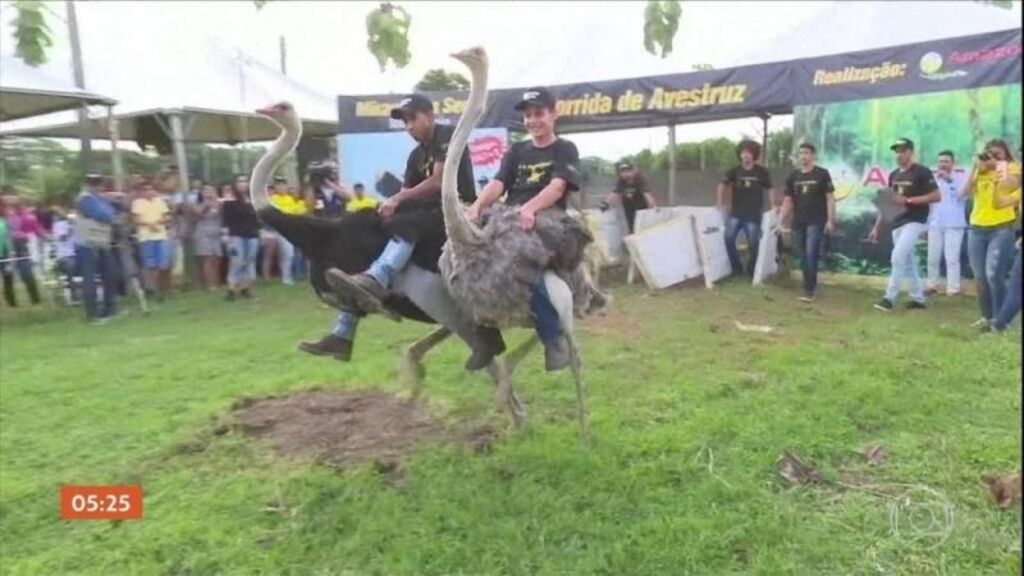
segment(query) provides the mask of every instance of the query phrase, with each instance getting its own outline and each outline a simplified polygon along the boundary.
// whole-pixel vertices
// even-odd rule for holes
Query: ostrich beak
[[[256,113],[264,116],[273,117],[276,111],[274,107],[265,107],[263,108],[259,108],[255,110]]]
[[[467,64],[476,59],[472,54],[472,49],[467,49],[461,51],[450,54],[451,57],[460,61]]]

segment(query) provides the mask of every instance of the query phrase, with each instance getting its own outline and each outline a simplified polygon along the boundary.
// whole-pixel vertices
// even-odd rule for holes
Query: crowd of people
[[[52,278],[69,303],[83,303],[87,319],[101,325],[118,315],[117,300],[135,291],[143,302],[151,298],[161,303],[172,291],[172,274],[177,266],[183,271],[184,289],[219,290],[226,285],[226,299],[251,298],[256,278],[277,279],[288,286],[305,277],[305,259],[285,238],[261,224],[250,202],[247,176],[241,175],[219,186],[195,179],[187,192],[178,192],[177,178],[170,174],[149,178],[136,174],[131,177],[124,192],[116,191],[112,180],[95,174],[85,176],[82,191],[70,205],[54,205],[41,209],[7,186],[0,197],[0,260],[5,304],[17,308],[16,278],[21,280],[32,304],[42,303],[41,285],[44,278]],[[290,213],[335,216],[346,210],[376,209],[376,200],[365,196],[361,183],[349,189],[329,178],[315,178],[299,193],[282,177],[276,177],[269,193],[275,208]]]

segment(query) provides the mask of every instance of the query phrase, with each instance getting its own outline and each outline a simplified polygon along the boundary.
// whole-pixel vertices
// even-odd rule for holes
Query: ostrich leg
[[[422,385],[425,374],[425,369],[421,360],[428,351],[448,338],[452,333],[450,329],[442,326],[411,345],[404,352],[400,371],[403,379],[410,389],[412,399],[417,399],[422,391]]]
[[[578,415],[582,436],[585,442],[590,437],[588,420],[587,399],[587,388],[583,373],[583,361],[579,345],[574,332],[574,313],[572,292],[567,284],[553,272],[548,271],[543,278],[552,303],[556,310],[568,345],[571,362],[571,369],[574,379],[576,388],[578,405]]]
[[[404,372],[411,382],[414,398],[421,392],[424,369],[420,361],[426,352],[453,332],[471,348],[476,347],[478,337],[473,323],[461,312],[448,292],[440,275],[422,269],[414,265],[408,265],[394,280],[392,289],[404,294],[423,311],[449,331],[444,337],[432,338],[437,332],[415,344],[405,353]],[[517,426],[525,419],[525,411],[511,387],[510,380],[503,377],[503,368],[494,366],[499,362],[494,362],[487,368],[496,386],[503,392],[501,398]]]

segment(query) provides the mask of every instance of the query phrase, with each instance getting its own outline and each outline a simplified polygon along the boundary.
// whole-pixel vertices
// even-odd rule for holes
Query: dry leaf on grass
[[[865,450],[864,453],[869,465],[873,466],[877,466],[887,461],[889,454],[885,447],[879,444],[869,445]]]
[[[1021,474],[1018,472],[998,477],[984,477],[983,480],[988,486],[998,507],[1005,509],[1011,507],[1021,500]]]
[[[779,474],[788,481],[793,484],[818,484],[824,481],[822,473],[817,469],[803,462],[795,455],[788,450],[777,460]]]
[[[750,332],[765,333],[769,334],[777,332],[777,329],[771,326],[763,325],[751,325],[742,323],[738,321],[734,321],[734,324],[737,329],[744,332]]]

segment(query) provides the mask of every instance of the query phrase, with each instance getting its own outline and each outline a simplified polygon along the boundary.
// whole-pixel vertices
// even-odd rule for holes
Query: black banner
[[[549,87],[558,99],[559,131],[567,133],[710,121],[791,112],[794,105],[864,99],[1015,83],[1021,82],[1021,29],[799,60],[679,74],[553,86]],[[340,133],[369,133],[403,129],[403,123],[390,119],[389,112],[405,95],[342,96],[338,97]],[[504,127],[514,130],[522,130],[521,116],[513,110],[524,88],[491,90],[481,127]],[[454,123],[466,104],[467,92],[437,92],[424,94],[433,100],[436,115],[444,122]]]
[[[964,89],[1021,82],[1021,29],[979,35],[954,38],[839,55],[833,55],[791,62],[794,105],[815,104]]]

